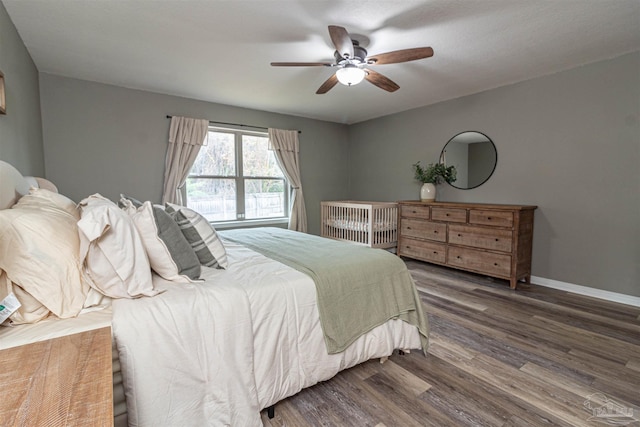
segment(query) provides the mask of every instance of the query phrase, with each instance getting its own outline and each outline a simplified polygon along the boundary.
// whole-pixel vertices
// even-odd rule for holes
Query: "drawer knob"
[[[409,226],[406,228],[409,230],[411,230],[411,227]]]
[[[500,239],[496,238],[495,241],[498,242],[499,240]]]
[[[414,214],[418,212],[414,210],[411,212],[414,213]]]
[[[434,230],[434,233],[436,234],[439,232],[436,230]]]
[[[458,238],[459,237],[463,236],[461,234],[457,234]]]
[[[448,217],[451,215],[448,213],[446,213],[445,216]]]
[[[437,251],[433,251],[434,254],[438,254],[438,252]]]
[[[457,259],[461,259],[461,257],[460,256],[456,256]]]
[[[498,263],[494,263],[494,266],[498,266]]]
[[[487,217],[487,220],[491,220],[492,218],[491,217]]]

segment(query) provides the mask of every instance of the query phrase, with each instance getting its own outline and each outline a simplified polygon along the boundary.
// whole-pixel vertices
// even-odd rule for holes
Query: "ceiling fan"
[[[392,64],[412,61],[427,58],[433,56],[433,49],[429,47],[423,47],[398,50],[376,55],[368,56],[367,50],[360,46],[358,40],[352,40],[346,29],[340,26],[332,25],[328,27],[331,39],[336,49],[334,53],[335,62],[271,62],[271,66],[314,66],[337,67],[337,71],[321,85],[315,94],[325,94],[339,82],[348,86],[355,85],[365,79],[376,86],[389,92],[393,92],[400,88],[397,84],[385,76],[366,67],[375,65]]]

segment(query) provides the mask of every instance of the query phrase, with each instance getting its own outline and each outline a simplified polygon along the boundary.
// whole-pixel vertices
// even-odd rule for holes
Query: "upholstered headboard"
[[[16,169],[12,165],[0,160],[0,209],[4,209],[9,208],[16,203],[18,199],[29,192],[30,187],[34,187],[43,188],[52,191],[57,192],[56,186],[46,179],[33,177],[25,177]]]

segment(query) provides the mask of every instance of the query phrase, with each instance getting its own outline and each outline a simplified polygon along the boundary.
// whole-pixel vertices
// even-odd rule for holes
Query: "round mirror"
[[[468,131],[457,134],[449,140],[442,150],[440,157],[440,162],[447,166],[455,165],[457,177],[455,182],[449,184],[454,187],[460,189],[470,189],[475,188],[487,181],[494,172],[497,162],[497,150],[492,140],[482,133],[473,131]]]

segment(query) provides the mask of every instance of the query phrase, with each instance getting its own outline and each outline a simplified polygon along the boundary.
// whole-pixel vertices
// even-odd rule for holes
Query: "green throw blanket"
[[[310,276],[316,284],[318,307],[328,353],[332,354],[343,351],[360,336],[391,319],[398,318],[419,328],[425,356],[428,344],[428,324],[415,285],[402,259],[386,251],[277,228],[256,228],[223,231],[219,234],[225,239],[234,241]]]

